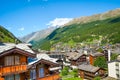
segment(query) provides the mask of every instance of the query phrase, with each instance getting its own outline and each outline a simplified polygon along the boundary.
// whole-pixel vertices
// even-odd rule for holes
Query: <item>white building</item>
[[[115,78],[119,80],[120,80],[120,54],[117,59],[118,60],[108,62],[108,76],[111,77]]]

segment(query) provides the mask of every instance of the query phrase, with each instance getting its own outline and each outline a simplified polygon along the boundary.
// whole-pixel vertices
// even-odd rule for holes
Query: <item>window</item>
[[[36,80],[36,73],[35,69],[33,71],[32,69],[30,73],[30,77],[32,80]]]
[[[14,65],[14,56],[6,56],[5,59],[5,66]]]
[[[18,56],[6,56],[5,59],[5,66],[17,65],[20,64],[20,57]]]
[[[15,75],[15,80],[20,80],[20,75],[18,74]]]
[[[20,60],[19,56],[15,56],[15,65],[19,65],[20,64]]]
[[[18,74],[14,75],[11,75],[5,76],[5,80],[20,80],[20,75]]]
[[[14,80],[14,75],[7,75],[9,76],[5,76],[5,80]]]
[[[44,68],[40,68],[39,71],[39,76],[40,78],[44,77]]]

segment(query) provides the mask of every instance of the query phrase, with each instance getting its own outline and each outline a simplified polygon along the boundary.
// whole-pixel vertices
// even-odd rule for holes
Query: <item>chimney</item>
[[[109,48],[108,50],[108,61],[112,60],[111,59],[111,53]]]

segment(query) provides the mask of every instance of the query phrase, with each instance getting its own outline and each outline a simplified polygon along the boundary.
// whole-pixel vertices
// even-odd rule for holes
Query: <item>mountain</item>
[[[119,16],[120,16],[120,8],[113,10],[105,12],[106,13],[91,15],[93,16],[88,16],[77,18],[76,18],[72,20],[63,26],[65,26],[73,24],[81,24],[90,22],[98,20],[103,20],[114,17]]]
[[[0,26],[0,42],[9,42],[13,43],[18,42],[19,43],[21,41],[19,40],[10,32],[6,29],[4,27]]]
[[[28,43],[28,42],[32,42],[37,41],[43,39],[49,35],[52,31],[56,29],[56,27],[51,27],[44,30],[42,30],[35,32],[34,32],[25,36],[19,39],[22,41]]]
[[[34,47],[34,48],[39,49],[39,48],[45,50],[49,50],[56,44],[62,43],[62,47],[63,46],[67,44],[71,46],[70,47],[77,45],[79,43],[92,43],[92,44],[96,42],[96,43],[98,42],[102,45],[106,44],[107,43],[113,44],[118,43],[120,43],[120,37],[119,39],[120,31],[120,9],[116,9],[116,10],[109,11],[105,13],[101,14],[99,14],[91,16],[79,18],[74,19],[68,23],[63,26],[65,27],[58,28],[51,33],[51,34],[41,41],[38,41]]]

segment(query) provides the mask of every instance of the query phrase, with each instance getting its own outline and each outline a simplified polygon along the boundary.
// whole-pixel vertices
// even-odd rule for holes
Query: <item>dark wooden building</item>
[[[83,79],[93,80],[95,77],[100,76],[101,78],[104,77],[105,73],[105,70],[101,68],[90,65],[86,64],[81,64],[83,65],[79,65],[78,68],[79,72],[79,76]]]
[[[108,50],[104,50],[103,53],[107,61],[108,61]]]
[[[57,70],[61,69],[61,68],[58,63],[54,61],[55,60],[48,57],[46,57],[43,55],[38,56],[40,57],[36,57],[35,53],[31,50],[29,46],[25,44],[20,44],[6,43],[2,43],[4,44],[0,44],[0,80],[58,80],[60,78],[59,73],[59,71]],[[32,62],[29,63],[29,59],[32,59]]]
[[[87,62],[86,55],[81,53],[71,52],[72,53],[68,53],[66,56],[70,61],[71,65],[77,66],[85,62]]]
[[[4,45],[0,45],[0,79],[3,80],[24,80],[28,78],[26,74],[27,70],[28,60],[27,61],[28,57],[34,57],[35,57],[35,56],[34,52],[27,46],[22,44],[15,45],[17,44],[2,44]]]
[[[35,80],[58,80],[60,78],[59,73],[58,69],[59,70],[60,69],[59,64],[56,63],[45,59],[41,59],[37,60],[29,64],[29,70],[28,74],[31,74],[29,75],[30,79]]]
[[[94,61],[95,61],[97,57],[104,56],[104,54],[99,52],[95,52],[97,53],[93,53],[89,55],[89,63],[92,65],[94,65]]]

